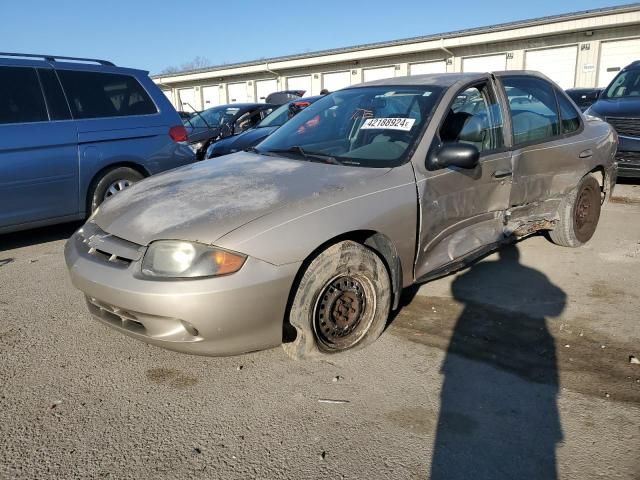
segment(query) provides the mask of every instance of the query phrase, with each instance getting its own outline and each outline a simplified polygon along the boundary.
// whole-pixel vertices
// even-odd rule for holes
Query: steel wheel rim
[[[313,317],[313,324],[315,335],[321,346],[328,350],[342,350],[352,347],[364,337],[372,323],[375,306],[375,302],[373,285],[367,278],[360,275],[347,274],[335,277],[326,284],[317,299]]]
[[[597,207],[595,203],[599,201],[599,199],[592,187],[586,187],[579,192],[574,209],[574,224],[576,235],[580,240],[585,241],[591,237],[595,229],[597,218]]]
[[[113,196],[132,185],[134,182],[124,179],[120,179],[111,183],[105,192],[104,199],[105,200]]]

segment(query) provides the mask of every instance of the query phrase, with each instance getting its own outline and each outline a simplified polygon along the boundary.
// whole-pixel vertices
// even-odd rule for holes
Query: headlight
[[[589,118],[594,118],[598,119],[603,120],[603,116],[594,111],[590,106],[584,113],[585,116]]]
[[[171,240],[153,242],[147,250],[142,263],[142,273],[148,276],[166,278],[190,278],[219,276],[237,272],[244,264],[247,256],[218,248],[190,242]]]

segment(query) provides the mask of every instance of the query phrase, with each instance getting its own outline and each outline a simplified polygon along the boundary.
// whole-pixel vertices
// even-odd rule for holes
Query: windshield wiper
[[[338,165],[342,165],[342,163],[334,157],[332,156],[314,152],[309,152],[305,150],[300,146],[292,146],[287,149],[274,149],[262,153],[267,154],[273,153],[274,154],[288,154],[292,153],[301,156],[306,160],[311,161],[318,161],[322,163],[326,163]]]

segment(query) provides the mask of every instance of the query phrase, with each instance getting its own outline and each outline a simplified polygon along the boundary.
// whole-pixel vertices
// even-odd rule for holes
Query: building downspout
[[[449,55],[451,58],[455,57],[454,53],[452,51],[445,47],[444,42],[444,38],[441,38],[440,41],[440,46],[439,48]]]

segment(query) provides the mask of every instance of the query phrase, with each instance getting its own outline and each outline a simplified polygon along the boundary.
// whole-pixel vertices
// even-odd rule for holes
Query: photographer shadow
[[[520,264],[518,247],[511,245],[500,251],[498,260],[478,262],[455,280],[452,287],[454,299],[464,304],[464,309],[457,321],[442,367],[444,378],[441,395],[441,403],[431,467],[431,480],[557,479],[556,447],[563,438],[557,403],[559,387],[555,343],[546,326],[546,317],[561,315],[566,303],[566,295],[542,273]]]

